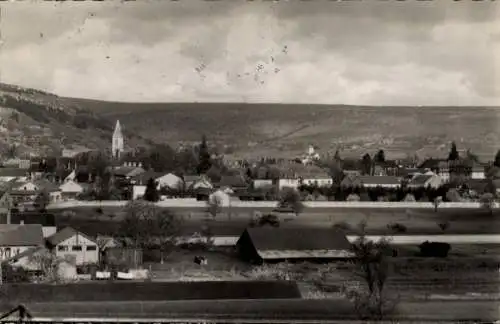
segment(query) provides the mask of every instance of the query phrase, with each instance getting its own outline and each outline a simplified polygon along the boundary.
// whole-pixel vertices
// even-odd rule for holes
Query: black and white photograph
[[[500,4],[494,0],[356,0],[267,1],[224,0],[32,1],[0,1],[0,323],[293,323],[500,323]]]

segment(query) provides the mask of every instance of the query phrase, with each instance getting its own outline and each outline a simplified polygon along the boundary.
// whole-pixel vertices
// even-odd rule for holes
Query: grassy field
[[[488,211],[480,209],[442,209],[437,211],[426,209],[399,209],[325,208],[310,208],[303,211],[300,215],[291,221],[282,222],[282,227],[330,227],[336,224],[341,224],[349,235],[355,232],[358,224],[363,221],[367,222],[367,234],[378,235],[395,234],[388,226],[392,224],[400,224],[406,227],[406,234],[493,234],[500,233],[500,210],[495,210],[492,216]],[[73,226],[91,234],[95,233],[110,234],[115,233],[124,215],[124,207],[103,207],[100,213],[96,209],[87,207],[55,211],[58,227]],[[255,214],[270,212],[270,209],[234,208],[232,209],[222,209],[210,224],[214,234],[233,236],[239,236]],[[208,215],[204,208],[172,208],[168,209],[184,219],[183,232],[189,234],[199,231]]]

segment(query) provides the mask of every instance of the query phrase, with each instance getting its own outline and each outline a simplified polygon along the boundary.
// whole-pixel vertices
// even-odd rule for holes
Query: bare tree
[[[391,249],[388,240],[384,238],[377,242],[371,241],[366,238],[366,223],[362,222],[359,226],[359,237],[353,245],[353,249],[355,256],[356,273],[362,280],[365,287],[358,289],[350,289],[346,290],[347,297],[353,301],[356,311],[360,318],[372,320],[379,320],[394,309],[396,303],[385,290],[385,286],[390,270],[388,255]]]
[[[222,211],[222,207],[223,203],[222,198],[216,195],[211,195],[208,200],[207,203],[207,211],[210,216],[214,219],[216,218],[218,214]]]
[[[123,241],[131,240],[134,248],[147,248],[158,247],[163,250],[175,244],[180,230],[181,220],[168,210],[157,207],[153,203],[145,201],[131,201],[126,206],[126,212],[123,221],[121,221],[120,231]]]
[[[440,196],[438,197],[437,197],[433,200],[434,210],[436,213],[438,210],[438,208],[440,204],[441,204],[443,200],[441,196]]]
[[[280,194],[278,205],[278,208],[291,208],[293,211],[297,216],[303,211],[304,207],[304,205],[298,192],[298,191],[292,188],[285,188]]]
[[[64,258],[58,257],[53,253],[48,250],[43,249],[36,252],[31,255],[29,259],[30,262],[36,265],[37,268],[41,270],[42,275],[41,280],[46,283],[59,283],[63,280],[60,274],[60,266],[63,262],[68,261]]]

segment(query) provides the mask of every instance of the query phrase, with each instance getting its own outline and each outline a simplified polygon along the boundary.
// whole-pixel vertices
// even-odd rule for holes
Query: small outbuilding
[[[288,261],[298,262],[302,261],[321,262],[328,262],[338,260],[352,259],[354,255],[351,244],[344,233],[340,230],[328,228],[277,228],[259,227],[257,228],[247,228],[243,233],[237,242],[236,246],[240,257],[244,260],[255,264],[270,263],[274,263]]]

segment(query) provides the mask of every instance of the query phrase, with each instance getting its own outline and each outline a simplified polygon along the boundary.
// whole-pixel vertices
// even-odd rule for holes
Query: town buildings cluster
[[[92,236],[69,227],[57,230],[54,221],[40,221],[48,215],[45,208],[51,204],[80,200],[137,200],[144,199],[152,201],[180,198],[189,198],[208,201],[216,195],[222,203],[237,200],[277,200],[281,192],[288,188],[300,193],[301,200],[422,201],[432,202],[439,197],[446,201],[477,201],[486,193],[496,195],[500,177],[500,160],[484,164],[471,155],[460,157],[454,144],[447,159],[428,159],[418,164],[413,161],[399,161],[386,159],[382,149],[373,157],[367,154],[360,159],[343,159],[338,153],[332,158],[323,158],[311,145],[303,156],[288,160],[267,158],[256,162],[240,161],[229,163],[219,156],[210,154],[205,138],[198,148],[177,151],[161,146],[150,151],[126,150],[121,124],[117,121],[111,144],[109,157],[101,152],[90,152],[71,157],[47,157],[36,160],[11,159],[3,161],[0,173],[0,260],[13,260],[28,265],[33,259],[26,257],[36,252],[53,252],[56,256],[72,259],[71,264],[82,265],[97,262],[103,258],[106,251],[111,251],[120,244],[105,236]],[[66,273],[77,271],[72,268],[65,268]]]

